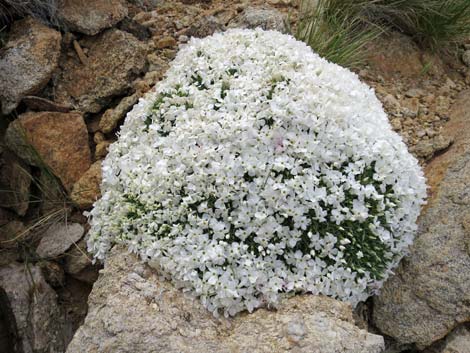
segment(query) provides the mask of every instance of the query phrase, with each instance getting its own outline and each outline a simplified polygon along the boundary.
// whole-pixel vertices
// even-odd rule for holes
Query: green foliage
[[[300,12],[296,35],[297,39],[304,41],[318,53],[329,60],[344,66],[354,67],[361,62],[365,55],[364,48],[367,43],[375,38],[383,31],[387,29],[399,30],[410,36],[421,46],[435,50],[460,41],[470,36],[470,0],[301,0]]]
[[[303,41],[309,45],[316,52],[321,56],[333,62],[343,66],[352,67],[358,66],[363,60],[365,55],[365,45],[377,37],[382,31],[379,27],[370,23],[366,23],[361,11],[361,1],[357,2],[350,0],[319,0],[315,2],[305,0],[301,0],[299,19],[295,36],[299,40]]]
[[[375,22],[380,21],[385,24],[398,29],[413,37],[417,43],[425,47],[436,49],[444,45],[462,40],[470,35],[470,0],[375,0],[368,3],[364,8],[370,20]]]

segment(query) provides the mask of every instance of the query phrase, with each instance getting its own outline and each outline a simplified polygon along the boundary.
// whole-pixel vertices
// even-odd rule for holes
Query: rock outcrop
[[[383,350],[383,337],[367,333],[355,326],[349,305],[324,297],[305,295],[286,299],[276,311],[263,309],[258,310],[251,314],[245,313],[230,319],[216,319],[195,299],[177,289],[133,255],[129,255],[126,250],[118,247],[112,250],[99,279],[95,284],[89,299],[89,312],[84,324],[77,332],[67,350],[68,353],[92,352],[163,352],[167,353],[246,352],[314,352],[331,353],[335,352],[378,353]]]
[[[26,18],[15,22],[12,26],[8,41],[0,53],[0,81],[1,85],[0,98],[2,113],[7,114],[17,107],[23,97],[29,95],[37,93],[46,86],[58,64],[60,49],[61,35],[59,32],[47,27],[36,20],[31,18]]]
[[[374,299],[373,319],[376,326],[384,333],[392,337],[402,344],[415,344],[421,349],[444,337],[459,324],[470,320],[470,216],[469,212],[470,202],[470,91],[461,92],[451,114],[451,119],[442,136],[454,136],[454,143],[448,151],[434,159],[427,167],[426,173],[430,190],[430,198],[419,222],[420,231],[409,255],[402,262],[395,275],[386,282],[379,296]]]
[[[47,166],[61,181],[67,190],[71,190],[73,184],[89,169],[91,162],[91,154],[89,146],[87,129],[82,114],[75,112],[68,113],[52,112],[39,112],[37,113],[25,113],[21,115],[9,125],[5,137],[5,141],[8,147],[29,164],[41,167]]]
[[[55,83],[56,99],[58,103],[71,106],[85,113],[87,112],[96,113],[109,104],[113,97],[125,94],[131,86],[132,82],[144,68],[146,56],[146,46],[131,34],[115,29],[110,29],[94,37],[90,37],[83,40],[79,43],[88,50],[86,65],[82,64],[72,50],[69,57],[62,64],[63,70]]]

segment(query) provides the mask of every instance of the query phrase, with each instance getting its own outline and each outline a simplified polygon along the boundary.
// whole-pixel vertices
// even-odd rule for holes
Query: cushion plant
[[[356,304],[376,291],[398,263],[411,243],[416,230],[416,220],[425,196],[425,181],[420,167],[401,139],[391,128],[381,105],[371,88],[360,82],[356,74],[320,58],[309,47],[290,36],[271,31],[235,29],[202,39],[193,39],[181,49],[163,81],[137,104],[129,114],[103,165],[102,198],[96,202],[90,216],[89,250],[99,259],[104,259],[112,244],[124,244],[171,279],[174,284],[198,296],[204,305],[215,314],[233,315],[240,311],[278,303],[283,295],[295,293],[323,294]]]

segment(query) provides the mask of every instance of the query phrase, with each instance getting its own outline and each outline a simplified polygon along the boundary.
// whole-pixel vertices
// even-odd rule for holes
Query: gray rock
[[[360,329],[354,325],[350,306],[329,298],[306,295],[294,297],[286,300],[277,311],[261,309],[251,314],[244,313],[232,319],[216,319],[200,304],[199,300],[185,294],[160,277],[134,255],[129,255],[125,249],[115,247],[111,252],[89,298],[89,312],[84,324],[76,333],[67,350],[68,353],[95,352],[163,352],[167,353],[246,352],[313,352],[332,353],[351,352],[364,353],[381,352],[384,346],[383,338]]]
[[[267,7],[259,7],[249,6],[243,10],[243,11],[230,21],[227,28],[255,28],[260,27],[265,30],[274,30],[282,32],[286,32],[286,19],[282,13],[277,10],[273,8]]]
[[[403,344],[414,343],[421,349],[444,337],[459,324],[470,320],[470,215],[468,211],[470,206],[470,197],[468,185],[470,185],[470,91],[465,91],[458,98],[452,111],[451,119],[443,133],[443,138],[454,138],[454,144],[443,154],[433,159],[426,168],[426,174],[430,191],[430,197],[419,222],[419,233],[409,255],[401,263],[394,276],[387,281],[382,289],[381,294],[374,299],[373,321],[380,330]]]
[[[5,267],[0,268],[0,291],[5,294],[0,296],[0,305],[4,314],[8,314],[7,320],[10,324],[9,331],[18,338],[14,341],[14,352],[33,353],[48,353],[63,352],[69,337],[61,330],[64,326],[64,316],[57,304],[57,296],[53,289],[47,284],[39,268],[32,265],[13,263]]]
[[[106,28],[111,27],[126,17],[128,12],[125,1],[121,0],[59,0],[57,11],[57,16],[62,28],[71,31],[75,31],[90,35],[94,35]]]
[[[73,50],[62,64],[63,70],[55,82],[56,102],[73,107],[83,112],[89,112],[96,113],[109,104],[114,97],[126,94],[133,81],[144,69],[147,47],[132,35],[126,32],[114,29],[110,29],[97,36],[88,38],[79,42],[83,47],[88,49],[88,58],[85,66],[77,58]]]
[[[77,243],[82,237],[84,233],[84,229],[83,226],[77,223],[67,223],[55,223],[46,230],[35,252],[42,258],[53,258],[63,254],[75,243]]]
[[[51,77],[53,72],[57,68],[60,52],[61,33],[47,27],[36,20],[31,18],[26,18],[15,22],[12,27],[8,41],[0,53],[0,84],[2,88],[0,91],[0,100],[3,114],[7,114],[14,110],[24,96],[37,93],[47,84]]]

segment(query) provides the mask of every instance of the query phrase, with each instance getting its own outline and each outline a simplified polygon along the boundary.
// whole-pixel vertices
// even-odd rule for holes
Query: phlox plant
[[[180,50],[165,78],[132,109],[103,164],[102,198],[96,202],[89,215],[91,225],[88,247],[97,259],[103,259],[114,244],[123,244],[170,279],[176,286],[199,297],[204,306],[216,315],[230,315],[264,306],[275,306],[283,296],[299,293],[323,294],[356,304],[376,292],[403,256],[414,238],[417,218],[427,190],[423,174],[415,158],[411,156],[402,140],[391,128],[381,105],[373,91],[352,72],[321,58],[306,45],[290,36],[272,31],[235,29],[202,39],[193,39]]]

